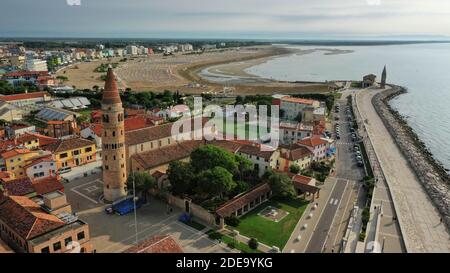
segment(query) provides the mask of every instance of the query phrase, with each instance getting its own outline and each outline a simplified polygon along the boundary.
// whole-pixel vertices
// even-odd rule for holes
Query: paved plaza
[[[90,227],[91,241],[97,252],[121,252],[134,245],[136,241],[136,228],[134,218],[134,213],[122,216],[105,214],[104,209],[108,206],[102,202],[103,184],[101,180],[101,173],[91,175],[73,180],[65,184],[65,190],[68,200],[72,204],[73,210],[77,213],[80,218],[88,223]],[[138,234],[137,238],[139,242],[154,235],[169,234],[178,241],[186,253],[232,252],[226,246],[211,240],[204,233],[207,229],[201,232],[177,221],[183,211],[173,208],[173,213],[167,214],[167,204],[149,197],[148,203],[137,210],[137,230]]]

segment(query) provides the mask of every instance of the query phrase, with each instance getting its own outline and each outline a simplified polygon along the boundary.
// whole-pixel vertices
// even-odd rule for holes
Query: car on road
[[[363,161],[357,161],[357,166],[360,167],[364,167],[364,165]]]
[[[336,139],[340,140],[341,138],[339,134],[336,134]]]
[[[361,152],[360,151],[356,151],[355,153],[357,156],[361,156]]]
[[[357,161],[362,161],[362,157],[357,155],[356,158]]]

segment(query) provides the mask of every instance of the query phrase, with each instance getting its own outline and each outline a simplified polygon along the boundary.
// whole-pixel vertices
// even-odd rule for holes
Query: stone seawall
[[[432,154],[408,124],[403,116],[389,105],[389,101],[397,96],[407,92],[404,88],[397,86],[392,86],[393,88],[375,95],[372,100],[373,105],[381,119],[405,157],[434,204],[438,209],[447,228],[450,232],[450,178],[443,166],[433,158]]]

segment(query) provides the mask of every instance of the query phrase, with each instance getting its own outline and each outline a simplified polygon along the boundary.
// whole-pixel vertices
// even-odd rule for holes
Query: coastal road
[[[374,95],[383,90],[361,90],[356,93],[356,100],[357,106],[365,123],[368,135],[372,143],[392,196],[393,202],[400,226],[407,252],[450,252],[450,239],[444,224],[440,222],[440,215],[426,192],[397,145],[374,108],[371,101]],[[388,222],[385,224],[387,229],[391,223]]]
[[[314,229],[315,231],[309,241],[305,253],[321,253],[325,247],[325,243],[328,238],[330,229],[339,207],[342,201],[344,193],[346,189],[349,184],[349,180],[340,179],[335,180],[335,185],[331,193],[324,209],[320,217],[319,221]]]
[[[308,243],[305,251],[310,253],[323,252],[338,251],[341,240],[344,235],[347,221],[350,216],[350,212],[358,198],[359,190],[359,182],[364,176],[364,169],[357,166],[355,156],[353,150],[353,143],[350,136],[351,134],[348,125],[346,110],[346,98],[337,101],[340,105],[340,113],[333,113],[333,117],[338,116],[339,120],[333,122],[333,129],[335,124],[340,124],[340,133],[341,139],[336,141],[337,152],[335,178],[335,184],[327,203],[314,230],[315,230]]]

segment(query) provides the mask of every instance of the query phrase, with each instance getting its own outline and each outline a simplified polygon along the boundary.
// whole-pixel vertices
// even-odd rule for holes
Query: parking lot
[[[66,193],[68,200],[72,205],[73,210],[78,214],[79,218],[87,222],[90,226],[91,242],[94,246],[97,252],[121,252],[134,245],[136,241],[136,228],[134,218],[134,213],[122,216],[105,214],[104,209],[109,205],[102,203],[102,198],[103,184],[101,180],[101,173],[91,175],[73,180],[64,184]],[[183,248],[185,252],[191,253],[200,252],[231,252],[225,245],[219,244],[209,239],[204,233],[194,229],[178,221],[178,217],[182,214],[181,210],[174,208],[172,213],[168,213],[167,205],[161,201],[150,198],[144,206],[137,210],[137,238],[139,242],[154,235],[165,234],[169,234],[178,241]]]

